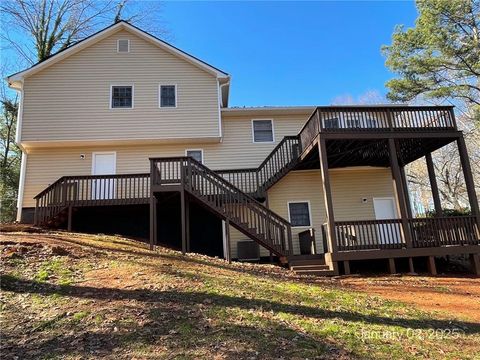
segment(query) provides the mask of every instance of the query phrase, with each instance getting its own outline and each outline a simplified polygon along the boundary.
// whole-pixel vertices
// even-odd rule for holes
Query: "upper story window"
[[[274,142],[273,120],[267,119],[269,120],[252,120],[252,128],[253,142],[257,143],[266,142],[270,142],[268,143]]]
[[[203,150],[199,149],[187,149],[185,153],[187,154],[185,155],[191,157],[201,163],[203,163]]]
[[[133,96],[134,90],[132,85],[111,85],[111,108],[133,108]]]
[[[304,201],[300,202],[288,202],[288,210],[290,223],[295,227],[307,227],[311,226],[310,205],[308,201]]]
[[[126,53],[130,52],[130,40],[126,39],[121,39],[117,40],[117,52],[120,53]]]
[[[159,88],[159,105],[162,109],[164,107],[168,107],[175,108],[177,105],[177,96],[176,85],[160,85]]]

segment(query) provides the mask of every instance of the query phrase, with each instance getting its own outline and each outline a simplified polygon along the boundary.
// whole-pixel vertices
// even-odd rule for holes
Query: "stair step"
[[[304,275],[323,276],[334,276],[335,274],[334,270],[326,269],[324,270],[305,270],[295,271],[296,274],[300,275]]]
[[[290,269],[297,272],[297,271],[310,270],[322,270],[329,269],[329,266],[327,265],[290,265]]]
[[[290,266],[303,266],[314,265],[312,266],[319,265],[325,265],[325,260],[323,259],[315,259],[305,260],[289,259],[289,262]]]

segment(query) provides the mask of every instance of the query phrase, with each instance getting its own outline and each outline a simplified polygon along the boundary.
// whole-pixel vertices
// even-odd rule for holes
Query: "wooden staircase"
[[[328,276],[336,275],[334,270],[332,270],[330,266],[326,264],[325,259],[323,254],[318,255],[298,255],[290,257],[288,263],[291,270],[300,275]]]
[[[151,158],[151,185],[153,193],[172,190],[176,191],[180,186],[180,191],[184,191],[200,202],[235,228],[277,256],[285,263],[287,256],[293,254],[292,245],[291,224],[286,220],[272,211],[209,168],[190,157],[176,157],[174,158]]]

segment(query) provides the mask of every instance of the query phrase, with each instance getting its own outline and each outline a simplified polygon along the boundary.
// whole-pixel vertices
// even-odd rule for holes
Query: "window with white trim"
[[[252,120],[253,142],[257,143],[258,142],[274,142],[273,125],[273,120]]]
[[[128,53],[130,50],[130,41],[127,39],[118,39],[117,42],[117,52],[120,53]]]
[[[173,107],[173,108],[177,106],[176,101],[176,85],[160,85],[159,90],[159,95],[160,99],[159,100],[160,106],[161,108],[168,107]]]
[[[133,86],[111,86],[111,108],[133,108]]]
[[[289,217],[290,223],[295,227],[307,227],[311,226],[310,213],[310,206],[308,202],[288,202]]]
[[[199,149],[200,150],[186,150],[186,156],[191,157],[201,163],[203,163],[203,150]]]

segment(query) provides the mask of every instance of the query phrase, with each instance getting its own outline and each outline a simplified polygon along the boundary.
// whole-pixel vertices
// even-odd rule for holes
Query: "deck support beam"
[[[433,256],[429,256],[427,259],[428,270],[431,275],[437,275],[437,273],[435,261],[435,257]]]
[[[393,258],[389,258],[388,261],[388,266],[390,274],[396,274],[396,272],[395,259]]]
[[[457,144],[461,163],[468,195],[471,211],[472,215],[476,217],[478,231],[480,231],[480,213],[479,206],[475,190],[475,186],[467,150],[464,138],[461,135],[457,140]]]
[[[333,253],[337,251],[337,243],[335,233],[335,225],[333,205],[332,195],[331,190],[329,173],[328,168],[328,161],[326,145],[326,141],[324,137],[320,136],[318,143],[319,150],[320,166],[324,197],[327,219],[328,239],[329,251]]]
[[[400,170],[401,180],[405,195],[406,208],[407,212],[409,218],[413,218],[413,215],[411,203],[408,186],[408,183],[405,171],[405,167],[404,166],[400,166]]]
[[[408,221],[408,215],[406,203],[406,195],[402,184],[401,173],[397,153],[397,149],[395,139],[389,137],[388,142],[389,153],[392,176],[394,180],[396,191],[396,195],[398,206],[399,206],[404,240],[407,248],[412,248],[412,243]]]
[[[470,261],[472,269],[472,271],[475,275],[480,276],[480,258],[479,254],[470,254]]]
[[[185,195],[185,191],[183,188],[180,192],[181,210],[181,227],[182,247],[182,254],[185,255],[187,251],[187,247],[186,226],[187,228],[186,221],[186,216]]]
[[[343,262],[344,264],[344,271],[345,275],[350,275],[351,272],[350,267],[350,262],[347,260]]]
[[[67,227],[67,231],[71,232],[72,230],[72,216],[73,210],[72,206],[69,206],[68,209],[68,214]]]
[[[190,237],[190,200],[188,196],[186,196],[185,199],[185,222],[186,242],[186,251],[188,254],[191,250]]]
[[[414,263],[413,264],[413,259],[412,257],[408,257],[408,261],[409,271],[410,274],[415,274]]]
[[[436,179],[435,170],[431,153],[430,152],[425,155],[425,156],[427,167],[432,194],[434,203],[435,211],[435,215],[439,217],[441,217],[443,214],[439,192],[438,185]]]
[[[150,250],[154,250],[154,246],[156,245],[157,239],[157,203],[158,201],[152,191],[150,198]]]
[[[231,255],[230,236],[230,222],[227,218],[225,221],[225,249],[226,253],[225,254],[225,258],[228,263],[231,263]]]

